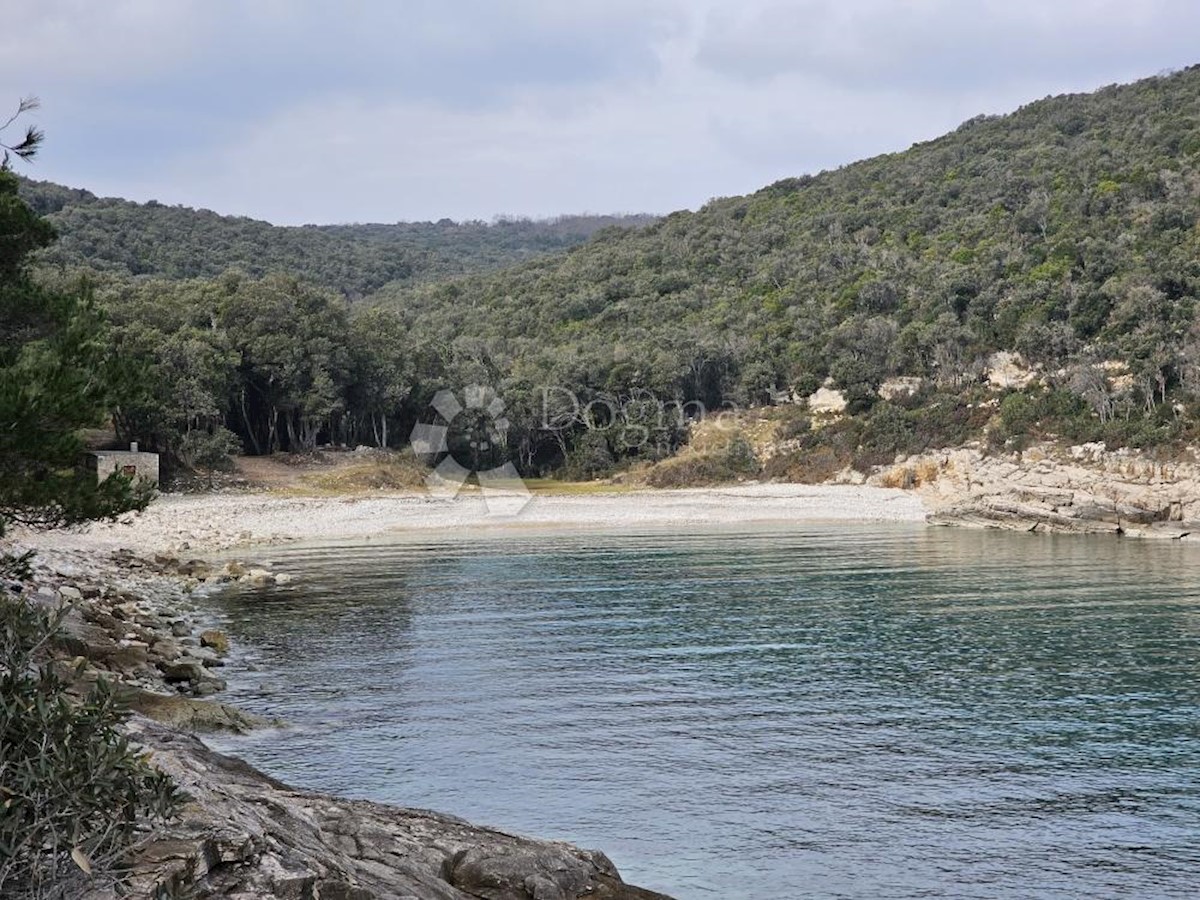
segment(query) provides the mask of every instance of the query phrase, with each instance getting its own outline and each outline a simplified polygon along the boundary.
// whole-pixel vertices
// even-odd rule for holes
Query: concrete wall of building
[[[159,481],[159,455],[154,453],[127,451],[95,451],[88,454],[88,467],[95,474],[98,481],[103,481],[115,472],[125,472],[138,478],[148,480],[157,485]]]

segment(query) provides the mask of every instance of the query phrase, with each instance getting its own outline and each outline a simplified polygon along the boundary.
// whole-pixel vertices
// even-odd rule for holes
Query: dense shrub
[[[774,457],[764,466],[764,474],[770,478],[799,483],[818,484],[829,480],[848,465],[850,457],[841,455],[831,446],[818,446],[811,448],[807,448]]]
[[[724,483],[758,475],[762,468],[749,442],[742,435],[734,435],[722,449],[699,452],[687,452],[658,463],[647,473],[647,484],[661,488],[703,486]]]
[[[71,697],[68,683],[47,658],[47,648],[64,613],[51,615],[14,597],[0,599],[0,824],[0,896],[11,899],[72,896],[89,877],[115,880],[122,854],[148,825],[168,819],[182,798],[168,777],[152,768],[118,729],[124,715],[110,684],[100,679],[81,697]]]
[[[614,465],[614,458],[605,432],[601,430],[587,430],[577,439],[567,462],[565,473],[569,478],[580,480],[594,479],[611,473]]]

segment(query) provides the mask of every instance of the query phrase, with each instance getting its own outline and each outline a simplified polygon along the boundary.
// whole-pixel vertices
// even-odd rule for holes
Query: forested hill
[[[244,217],[221,216],[209,210],[97,197],[90,192],[46,182],[22,180],[20,194],[25,201],[54,224],[61,238],[38,257],[43,264],[104,271],[120,275],[147,275],[175,279],[213,277],[235,268],[253,276],[285,273],[357,298],[389,282],[441,278],[510,265],[580,244],[597,231],[610,226],[640,226],[654,220],[652,216],[565,216],[549,220],[501,219],[493,223],[440,221],[413,223],[283,227]]]
[[[448,341],[468,334],[499,359],[527,355],[556,370],[563,379],[624,392],[640,386],[712,401],[766,402],[776,388],[809,391],[827,377],[867,403],[883,380],[896,375],[924,376],[944,385],[963,383],[993,350],[1018,350],[1051,372],[1100,358],[1128,364],[1149,407],[1167,389],[1197,387],[1194,305],[1200,285],[1200,66],[1168,76],[1029,104],[1009,116],[977,118],[939,139],[812,177],[786,179],[747,196],[716,200],[694,213],[680,212],[638,231],[609,234],[569,253],[501,272],[412,288],[392,286],[376,296],[377,303],[402,310],[413,330]]]
[[[1035,102],[1008,116],[977,118],[939,139],[818,175],[781,181],[749,196],[721,199],[636,229],[604,229],[575,249],[495,271],[441,280],[395,280],[348,309],[343,296],[287,278],[101,279],[96,296],[107,309],[113,353],[154,372],[135,381],[145,395],[123,398],[116,421],[124,436],[170,450],[199,434],[236,435],[247,450],[308,449],[327,441],[401,444],[438,389],[486,383],[502,394],[510,427],[502,451],[526,473],[565,465],[576,474],[595,474],[633,458],[661,458],[688,436],[670,404],[762,406],[805,397],[825,383],[843,392],[850,414],[830,421],[790,403],[775,410],[796,463],[779,456],[769,472],[796,478],[981,438],[1008,447],[1038,436],[1157,448],[1200,439],[1200,67],[1123,86]],[[104,267],[119,246],[129,248],[128,269],[183,274],[240,265],[253,275],[263,267],[226,249],[241,242],[300,277],[363,291],[385,277],[401,227],[283,229],[167,208],[63,200],[54,216],[72,258]],[[75,210],[89,220],[129,219],[98,231],[109,254],[88,252],[70,218]],[[1020,353],[1024,375],[999,388],[986,377],[998,350]],[[506,234],[504,225],[460,233],[475,255],[426,266],[428,276],[471,265],[485,251],[465,238]],[[297,241],[255,244],[239,230]],[[545,388],[567,408],[547,417]],[[605,421],[576,414],[594,400]],[[445,243],[428,251],[436,261],[449,258]],[[908,395],[887,387],[903,377]]]

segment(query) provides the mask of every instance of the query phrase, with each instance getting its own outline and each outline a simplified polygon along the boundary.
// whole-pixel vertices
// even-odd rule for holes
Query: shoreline
[[[155,500],[143,513],[122,515],[115,523],[94,523],[84,528],[37,535],[21,534],[21,540],[37,548],[108,552],[124,548],[140,553],[186,552],[197,556],[301,541],[306,543],[375,537],[396,533],[444,532],[450,530],[526,531],[540,529],[627,529],[633,527],[715,527],[751,524],[818,523],[924,522],[929,511],[916,493],[896,488],[847,485],[812,485],[750,483],[724,487],[534,495],[516,516],[491,515],[483,497],[474,492],[447,499],[418,493],[333,497],[296,497],[269,493],[167,494]]]
[[[38,534],[16,529],[4,543],[36,551],[35,579],[25,591],[28,602],[45,605],[69,602],[74,608],[58,652],[61,660],[85,660],[92,676],[105,676],[123,687],[135,713],[127,729],[194,798],[182,822],[173,823],[132,870],[139,887],[201,888],[206,896],[233,892],[248,899],[318,894],[367,900],[404,895],[455,899],[481,896],[472,886],[506,883],[487,897],[521,900],[532,883],[564,897],[586,895],[613,900],[660,900],[663,895],[625,884],[604,853],[475,826],[451,816],[353,800],[292,788],[200,742],[197,732],[247,732],[274,724],[220,702],[223,666],[237,662],[206,608],[205,596],[233,582],[268,584],[287,578],[239,560],[287,543],[315,544],[421,535],[698,529],[814,524],[925,523],[1044,532],[1092,533],[1185,540],[1200,529],[1200,465],[1184,463],[1169,467],[1099,450],[1066,458],[1040,451],[996,457],[966,447],[899,461],[864,482],[814,485],[750,482],[722,487],[504,494],[505,502],[517,501],[517,515],[489,515],[488,496],[475,489],[451,498],[416,492],[304,496],[269,491],[161,495],[145,511],[78,528]],[[382,853],[357,838],[363,828],[392,849]]]
[[[91,900],[117,900],[122,896],[236,896],[245,900],[315,896],[349,900],[468,900],[484,896],[500,900],[586,896],[602,900],[672,900],[666,895],[626,883],[611,860],[601,851],[470,823],[454,815],[338,796],[291,786],[203,743],[202,735],[226,732],[242,734],[287,723],[255,716],[222,702],[225,666],[238,664],[225,633],[216,628],[205,597],[227,583],[276,577],[232,560],[221,565],[167,553],[108,552],[97,546],[56,546],[60,541],[5,540],[5,550],[33,550],[32,575],[17,600],[45,609],[68,605],[66,620],[49,645],[49,661],[80,691],[101,677],[111,683],[132,713],[122,728],[184,792],[187,800],[174,819],[142,836],[125,861],[120,891],[110,879],[88,888]]]
[[[471,824],[453,816],[296,789],[206,745],[197,735],[225,732],[242,733],[278,725],[221,702],[224,667],[238,662],[206,607],[205,596],[231,583],[268,584],[285,577],[236,559],[234,551],[254,552],[279,544],[484,530],[494,534],[548,530],[715,527],[787,523],[924,522],[927,510],[913,491],[863,486],[816,486],[746,483],[734,487],[536,495],[516,516],[492,517],[478,492],[450,499],[412,493],[362,497],[294,497],[269,494],[164,495],[140,513],[122,515],[116,522],[46,533],[17,532],[4,543],[36,552],[33,581],[24,588],[26,602],[46,606],[68,603],[73,607],[55,648],[55,658],[78,665],[82,682],[102,676],[116,684],[134,712],[125,729],[191,797],[182,813],[132,856],[129,879],[136,896],[191,889],[202,896],[235,895],[251,900],[282,896],[326,896],[368,900],[407,896],[459,900],[486,895],[497,900],[588,896],[603,900],[670,900],[662,894],[627,884],[603,852]]]

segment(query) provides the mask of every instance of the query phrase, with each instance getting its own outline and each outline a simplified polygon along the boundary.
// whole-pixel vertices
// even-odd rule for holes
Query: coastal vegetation
[[[69,896],[84,876],[104,876],[144,826],[171,815],[179,799],[170,779],[150,766],[119,728],[124,714],[111,687],[103,678],[81,688],[73,671],[52,660],[49,650],[69,607],[46,608],[24,599],[23,585],[30,577],[31,556],[0,545],[0,894],[12,898]],[[112,399],[102,326],[90,296],[84,289],[58,291],[35,284],[29,275],[28,256],[53,238],[52,229],[17,198],[17,180],[7,169],[8,151],[0,171],[0,538],[11,523],[41,528],[108,516],[146,505],[150,495],[119,474],[99,484],[78,475],[79,429],[103,421]],[[41,137],[33,129],[10,150],[21,159],[33,156]]]
[[[669,456],[687,441],[689,421],[706,411],[778,405],[792,444],[767,473],[790,478],[973,440],[1004,449],[1047,438],[1161,450],[1194,440],[1200,401],[1200,228],[1200,67],[1128,85],[1037,101],[1008,116],[977,117],[942,138],[814,176],[786,179],[747,196],[715,199],[697,211],[595,231],[582,246],[497,269],[520,256],[501,249],[514,225],[356,226],[284,230],[184,209],[106,201],[50,185],[26,183],[26,196],[55,223],[67,256],[43,250],[40,283],[67,291],[86,267],[97,306],[105,312],[112,366],[132,370],[111,408],[118,434],[187,461],[237,448],[250,453],[305,451],[326,443],[402,446],[440,388],[490,384],[506,404],[502,452],[524,474],[570,473],[586,478]],[[811,415],[805,400],[824,385],[847,403],[838,416]],[[988,383],[1001,352],[1021,377]],[[746,471],[745,460],[699,476]],[[141,264],[118,262],[117,241]],[[170,263],[175,245],[196,265]]]
[[[103,423],[114,404],[114,383],[104,342],[106,331],[92,297],[82,285],[60,291],[35,282],[29,271],[29,255],[53,240],[53,230],[18,199],[16,177],[0,167],[0,497],[0,537],[8,524],[47,527],[107,516],[147,504],[148,494],[120,475],[99,484],[77,476],[77,462],[83,447],[79,429]],[[18,570],[17,562],[0,557],[0,576]]]
[[[0,891],[7,898],[75,897],[106,879],[119,879],[119,864],[127,851],[150,827],[174,816],[183,798],[168,776],[154,768],[120,727],[128,713],[109,680],[101,676],[81,691],[76,684],[75,673],[49,652],[69,608],[51,612],[8,596],[0,600]]]

